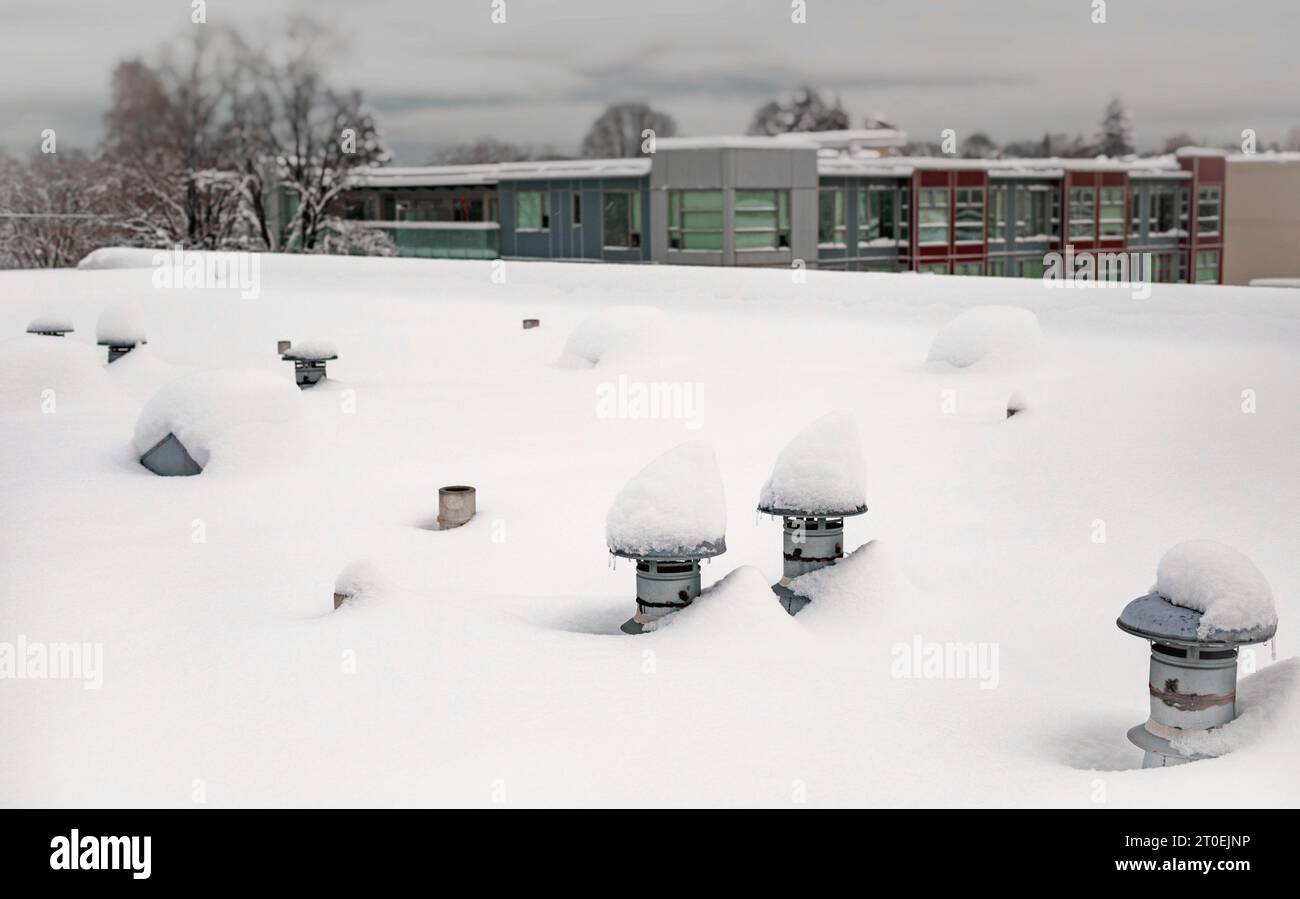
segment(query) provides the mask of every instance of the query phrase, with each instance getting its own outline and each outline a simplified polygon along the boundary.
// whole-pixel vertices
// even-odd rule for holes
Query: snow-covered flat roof
[[[352,176],[357,187],[419,187],[423,186],[488,185],[511,180],[586,178],[640,177],[649,173],[652,161],[647,156],[639,158],[556,160],[467,165],[409,167],[388,167],[359,170]]]
[[[4,683],[0,693],[24,718],[5,747],[0,805],[176,805],[178,773],[199,765],[226,805],[485,805],[502,777],[512,806],[770,805],[788,801],[791,778],[808,783],[808,805],[1083,806],[1099,769],[1122,805],[1163,808],[1226,795],[1239,805],[1299,806],[1300,663],[1291,637],[1300,618],[1296,465],[1300,404],[1292,403],[1300,345],[1300,295],[1256,288],[1156,283],[1140,301],[1131,289],[1054,289],[1041,279],[785,270],[739,267],[511,262],[507,280],[493,279],[493,261],[262,254],[259,302],[223,302],[204,288],[154,289],[148,256],[113,253],[96,268],[0,271],[0,537],[31,552],[6,555],[5,640],[102,640],[104,689],[88,692],[74,683]],[[1238,679],[1239,752],[1174,771],[1143,771],[1123,732],[1148,717],[1147,648],[1113,627],[1125,604],[1149,590],[1164,550],[1208,532],[1259,564],[1284,630]],[[783,574],[782,521],[756,517],[755,504],[783,449],[815,417],[836,409],[853,418],[861,439],[869,511],[844,522],[844,560],[800,581],[813,604],[791,619],[770,588]],[[701,567],[702,596],[657,632],[629,638],[617,629],[636,609],[636,566],[608,558],[608,509],[643,466],[692,439],[708,440],[718,469],[687,459],[644,519],[614,518],[620,535],[638,537],[664,521],[715,537],[725,522],[728,550]],[[263,375],[245,392],[225,376],[164,395],[146,419],[145,448],[191,421],[212,444],[211,462],[198,478],[158,478],[136,464],[133,426],[182,365],[251,367]],[[1030,308],[1042,323],[1039,353],[986,354],[965,368],[925,363],[934,339],[962,310],[994,304]],[[595,315],[628,303],[657,307],[669,338],[587,368],[559,365],[566,338]],[[158,327],[157,362],[122,379],[143,349],[107,367],[91,328],[100,312],[131,298]],[[274,341],[333,334],[342,344],[326,385],[300,392]],[[478,515],[461,529],[434,532],[438,486],[468,482],[478,489]],[[56,340],[21,333],[33,316],[72,312],[79,332]],[[1087,660],[1088,687],[1058,676],[1063,661]],[[1267,406],[1243,416],[1239,390],[1248,386]],[[815,358],[821,390],[810,392],[802,360]],[[366,594],[333,612],[339,586]],[[356,559],[371,559],[379,576],[348,570]],[[42,413],[45,390],[57,391],[57,415]],[[1093,546],[1101,517],[1113,540]],[[1013,390],[1025,408],[1004,417]]]
[[[1140,157],[966,159],[949,157],[885,156],[834,152],[830,146],[847,141],[834,136],[876,133],[869,129],[861,131],[825,132],[813,137],[805,135],[664,138],[657,141],[657,150],[705,149],[710,148],[808,149],[818,151],[817,165],[820,175],[904,177],[921,170],[956,170],[985,171],[995,178],[1030,177],[1061,179],[1066,171],[1128,172],[1131,177],[1185,179],[1191,175],[1180,167],[1178,157],[1187,153]],[[505,181],[560,179],[644,177],[652,169],[652,156],[617,159],[580,159],[449,166],[391,167],[358,170],[353,176],[357,186],[387,188],[495,184]],[[1300,153],[1232,156],[1233,161],[1300,161]],[[1222,150],[1197,155],[1223,156]]]
[[[987,171],[991,177],[1010,177],[1027,176],[1060,179],[1066,171],[1095,171],[1126,172],[1135,177],[1158,177],[1183,178],[1191,176],[1179,167],[1176,157],[1167,156],[1124,159],[1099,158],[1085,159],[1051,157],[1037,158],[978,159],[942,157],[858,157],[842,155],[821,157],[818,161],[819,175],[904,176],[920,170],[944,170]]]

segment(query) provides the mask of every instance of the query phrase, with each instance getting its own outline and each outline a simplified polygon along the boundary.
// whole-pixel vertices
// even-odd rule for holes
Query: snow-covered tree
[[[582,142],[581,153],[586,158],[628,158],[642,155],[643,134],[647,130],[653,131],[656,138],[675,136],[677,132],[676,123],[670,115],[655,110],[645,103],[622,103],[609,106],[594,122]]]
[[[35,154],[27,165],[6,157],[0,158],[0,268],[41,268],[74,266],[93,249],[119,241],[114,209],[115,199],[102,161],[93,155],[77,150],[61,150],[51,154]]]
[[[353,169],[385,164],[392,159],[380,136],[376,120],[358,91],[339,91],[327,84],[323,67],[332,35],[312,19],[293,19],[273,47],[260,49],[241,41],[240,63],[232,97],[232,131],[244,161],[243,196],[249,222],[265,249],[293,252],[324,252],[327,232],[335,236],[327,245],[337,251],[341,235],[353,234],[358,229],[340,227],[335,211],[340,194],[349,186]],[[279,201],[282,190],[289,210],[278,228],[271,210]]]
[[[795,91],[788,100],[771,100],[757,108],[747,133],[753,135],[774,135],[792,132],[807,132],[848,129],[850,119],[837,98],[834,105],[827,105],[813,88],[805,86]]]
[[[1127,111],[1117,97],[1109,103],[1106,109],[1097,141],[1096,151],[1104,156],[1117,157],[1128,155],[1134,152],[1131,120]]]
[[[999,149],[997,145],[988,134],[982,131],[977,131],[966,138],[961,144],[961,155],[966,158],[992,158],[999,155]]]

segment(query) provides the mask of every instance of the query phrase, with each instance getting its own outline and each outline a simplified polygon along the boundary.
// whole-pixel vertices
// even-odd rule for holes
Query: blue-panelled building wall
[[[622,262],[644,262],[650,259],[648,233],[649,175],[633,178],[558,179],[505,181],[498,185],[500,255],[507,258],[528,258]],[[608,194],[635,194],[636,222],[629,221],[628,234],[607,242],[605,200]],[[517,206],[521,194],[541,192],[547,196],[547,220],[545,228],[521,227]]]

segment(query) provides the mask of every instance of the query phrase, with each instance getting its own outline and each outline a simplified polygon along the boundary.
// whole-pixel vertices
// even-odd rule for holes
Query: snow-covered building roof
[[[1088,158],[1065,158],[1055,157],[1033,158],[977,159],[945,157],[878,157],[841,155],[823,156],[818,159],[818,174],[825,176],[910,176],[914,171],[937,170],[986,171],[993,178],[1031,177],[1060,179],[1066,171],[1126,172],[1135,177],[1189,178],[1191,174],[1180,168],[1177,158],[1171,155],[1114,159],[1106,157]]]
[[[640,177],[649,174],[652,160],[648,157],[636,158],[556,160],[465,165],[402,167],[386,167],[359,169],[352,174],[353,186],[369,188],[466,185],[493,185],[502,181],[523,180]]]

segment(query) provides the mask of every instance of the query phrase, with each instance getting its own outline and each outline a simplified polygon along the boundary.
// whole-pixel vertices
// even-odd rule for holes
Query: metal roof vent
[[[150,471],[161,476],[192,476],[200,474],[203,469],[194,459],[181,441],[171,431],[139,457],[141,464]]]
[[[99,317],[96,328],[97,345],[108,347],[107,360],[110,365],[139,345],[147,344],[144,323],[136,308],[130,305],[120,305],[105,309]]]
[[[1260,615],[1239,620],[1240,628],[1207,627],[1205,618],[1213,608],[1208,603],[1206,612],[1175,604],[1155,590],[1163,588],[1165,561],[1178,554],[1179,568],[1203,579],[1206,571],[1187,567],[1192,551],[1210,546],[1214,552],[1235,551],[1206,540],[1176,545],[1162,561],[1159,580],[1154,591],[1129,602],[1115,623],[1122,630],[1151,642],[1149,677],[1150,719],[1128,730],[1128,739],[1145,753],[1142,768],[1166,767],[1212,757],[1196,751],[1179,751],[1174,742],[1194,742],[1198,734],[1227,724],[1236,718],[1236,677],[1239,646],[1264,642],[1276,632],[1276,618],[1267,584],[1248,560],[1236,554],[1262,582],[1265,599]],[[1250,583],[1250,579],[1229,579],[1235,591]],[[1240,604],[1242,591],[1232,598]]]
[[[476,513],[476,490],[473,486],[453,485],[439,488],[439,509],[437,518],[438,530],[444,530],[462,526],[472,519]]]
[[[41,317],[30,322],[26,329],[27,333],[36,335],[61,337],[75,330],[70,320],[54,317]]]
[[[699,596],[701,588],[700,561],[725,553],[725,503],[720,474],[712,449],[702,442],[692,440],[660,456],[631,479],[615,499],[606,517],[607,545],[612,556],[636,560],[636,614],[621,626],[622,632],[633,635],[655,630],[665,616],[688,606]]]
[[[107,362],[111,364],[130,352],[138,345],[147,344],[147,339],[142,339],[135,341],[129,341],[118,339],[109,340],[99,339],[98,345],[107,347]]]
[[[787,444],[778,457],[771,477],[763,489],[758,505],[758,512],[783,518],[783,577],[772,588],[784,608],[794,616],[811,601],[793,592],[788,585],[793,578],[835,563],[844,556],[844,518],[866,513],[864,463],[856,426],[848,414],[832,413],[812,423]]]
[[[293,361],[295,372],[295,382],[300,389],[307,389],[316,385],[326,377],[326,362],[339,358],[333,344],[323,341],[308,341],[294,345],[292,343],[288,348],[280,351],[283,361]],[[279,341],[277,345],[278,350],[286,341]]]

